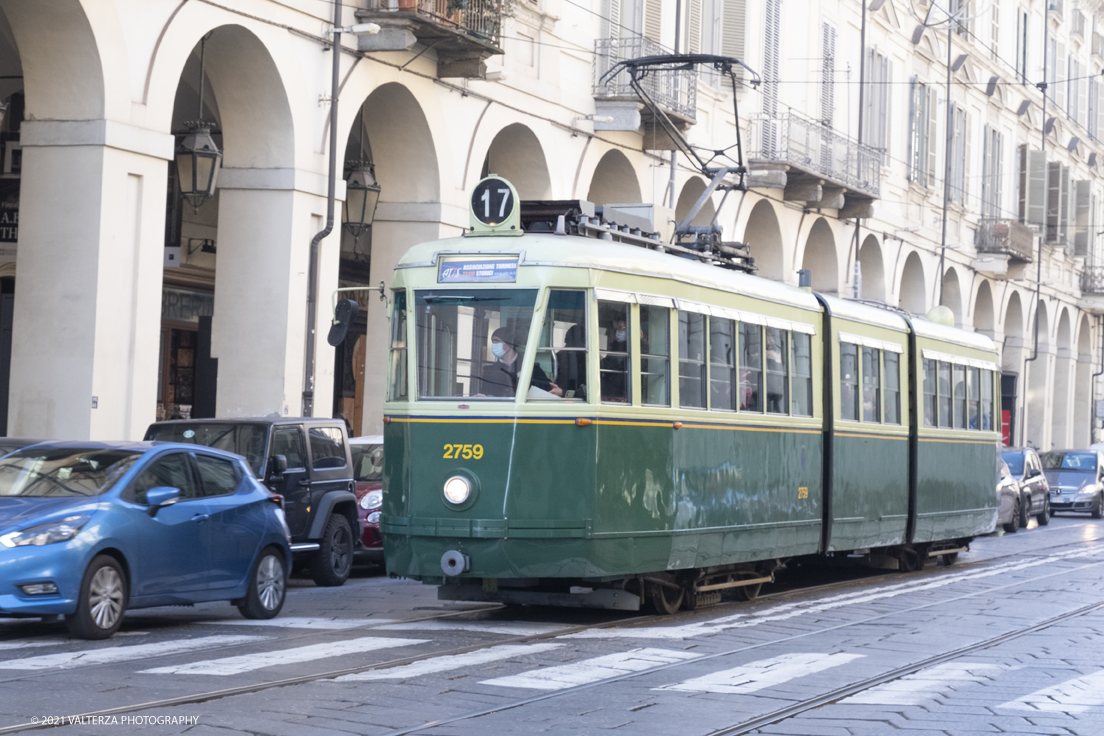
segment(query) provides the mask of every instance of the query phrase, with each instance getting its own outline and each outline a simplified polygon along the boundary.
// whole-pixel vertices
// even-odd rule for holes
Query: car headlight
[[[381,513],[380,511],[374,511],[367,516],[366,519],[367,522],[373,524],[379,524]]]
[[[0,544],[10,548],[32,545],[40,546],[67,541],[73,538],[90,519],[90,515],[74,515],[58,521],[48,523],[0,536]]]
[[[377,509],[381,507],[382,503],[382,491],[378,490],[373,490],[364,495],[359,502],[362,509],[367,510]]]
[[[469,498],[471,491],[471,484],[469,480],[462,476],[457,475],[449,478],[445,482],[443,491],[445,497],[450,503],[458,505],[463,503]]]

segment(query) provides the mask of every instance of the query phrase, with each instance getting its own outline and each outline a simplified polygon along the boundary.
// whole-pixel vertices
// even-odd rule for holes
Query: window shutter
[[[721,43],[720,54],[745,61],[745,44],[746,0],[723,0],[723,6],[721,24]],[[743,69],[738,67],[737,76],[739,80],[743,81]]]
[[[1002,202],[1003,156],[1003,134],[998,131],[994,131],[994,146],[995,151],[993,157],[993,185],[991,189],[991,213],[994,218],[998,218],[1003,217]]]
[[[1025,83],[1026,79],[1025,74],[1024,54],[1026,46],[1026,12],[1017,8],[1016,15],[1016,50],[1014,62],[1016,71],[1020,81]]]
[[[1096,80],[1088,80],[1088,102],[1086,128],[1091,138],[1096,139],[1098,134],[1098,115],[1097,111],[1099,102],[1098,93],[1098,84]]]
[[[1060,191],[1060,164],[1052,162],[1047,165],[1047,194],[1046,217],[1046,242],[1053,243],[1058,240],[1060,216],[1060,206],[1061,202]]]
[[[926,184],[929,188],[934,187],[937,181],[938,125],[938,112],[937,97],[935,89],[929,89],[928,113],[927,152],[926,171],[927,175]]]
[[[887,55],[884,65],[882,90],[880,96],[882,106],[880,123],[878,129],[878,146],[886,152],[883,159],[883,165],[888,165],[890,161],[890,147],[891,113],[892,91],[893,87],[892,62]]]
[[[1097,95],[1097,103],[1095,111],[1096,121],[1096,137],[1098,141],[1104,140],[1104,94],[1101,94],[1104,88],[1099,81],[1094,80],[1093,83],[1096,89]]]
[[[657,44],[661,43],[662,23],[662,4],[661,0],[644,0],[643,27],[643,36]]]
[[[836,29],[828,23],[822,22],[821,116],[821,123],[828,127],[833,127],[834,111],[834,86]]]
[[[1015,162],[1015,178],[1017,189],[1017,218],[1020,223],[1026,224],[1027,190],[1027,144],[1020,144],[1017,149],[1017,154],[1014,158]]]
[[[608,18],[605,36],[612,39],[620,39],[622,30],[620,23],[620,10],[621,0],[607,0],[608,4]]]
[[[1046,222],[1046,210],[1048,194],[1048,182],[1046,157],[1044,151],[1034,150],[1028,150],[1026,157],[1027,170],[1026,183],[1026,206],[1027,224],[1033,225],[1042,230]]]
[[[1083,128],[1087,128],[1088,118],[1088,86],[1089,79],[1085,78],[1079,78],[1077,82],[1079,98],[1078,107],[1078,116],[1077,121]],[[1081,70],[1077,77],[1085,77],[1084,70]]]
[[[969,195],[971,148],[971,140],[970,119],[964,108],[963,113],[963,139],[961,163],[962,169],[962,196],[963,204],[966,204]]]
[[[1068,84],[1064,80],[1059,82],[1062,76],[1058,72],[1059,64],[1063,70],[1063,73],[1068,73],[1068,66],[1064,43],[1056,43],[1056,51],[1052,69],[1055,83],[1055,102],[1059,110],[1066,111],[1066,93]]]
[[[1091,181],[1087,180],[1074,181],[1074,220],[1073,255],[1082,257],[1088,255],[1088,248],[1090,233],[1091,191]]]
[[[991,39],[990,53],[993,59],[999,58],[999,30],[1000,26],[999,5],[997,2],[992,2],[989,7],[989,11],[991,15]]]
[[[688,15],[688,41],[687,46],[690,53],[695,54],[701,53],[702,45],[702,0],[689,0]]]
[[[983,130],[983,172],[981,184],[981,209],[983,218],[992,216],[987,207],[990,198],[990,191],[992,184],[990,173],[991,161],[990,128],[986,123]]]
[[[920,138],[919,132],[920,128],[919,121],[923,118],[920,114],[920,95],[923,89],[915,77],[911,77],[910,81],[909,94],[909,119],[908,154],[908,179],[915,182],[919,182]]]
[[[763,111],[773,120],[777,110],[777,99],[778,95],[777,82],[779,75],[779,43],[780,21],[780,0],[766,0],[765,4],[764,33],[764,60],[762,72],[762,77],[766,80],[762,86],[763,90]]]
[[[1067,247],[1069,240],[1071,204],[1072,203],[1069,168],[1064,165],[1060,167],[1059,192],[1058,243],[1059,247]]]

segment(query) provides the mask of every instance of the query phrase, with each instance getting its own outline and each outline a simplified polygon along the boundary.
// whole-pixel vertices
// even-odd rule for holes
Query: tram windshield
[[[537,291],[532,289],[436,289],[415,292],[415,304],[418,399],[468,398],[479,400],[514,399],[519,375],[527,357],[526,347]],[[535,366],[531,384],[543,390],[552,388],[547,376]]]

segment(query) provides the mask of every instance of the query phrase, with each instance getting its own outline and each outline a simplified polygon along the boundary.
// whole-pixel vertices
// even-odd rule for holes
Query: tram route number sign
[[[438,265],[438,283],[506,282],[516,282],[519,255],[514,254],[509,256],[493,255],[484,256],[468,255],[457,257],[442,256]]]
[[[473,190],[471,202],[472,212],[476,218],[485,225],[494,226],[503,223],[513,211],[515,204],[512,187],[508,182],[499,178],[489,177],[479,182]]]

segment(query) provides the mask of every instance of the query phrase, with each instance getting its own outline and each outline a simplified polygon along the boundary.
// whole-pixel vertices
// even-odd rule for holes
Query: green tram
[[[523,231],[512,186],[492,178],[508,199],[497,218],[473,195],[473,229],[464,236],[416,245],[400,260],[391,287],[389,394],[385,406],[384,502],[381,523],[388,574],[440,586],[439,598],[637,609],[646,601],[662,612],[715,603],[726,588],[749,600],[784,561],[807,556],[857,557],[911,571],[936,554],[949,565],[975,536],[993,531],[996,520],[998,377],[993,342],[980,335],[862,303],[825,296],[657,249],[659,243],[588,215]]]

